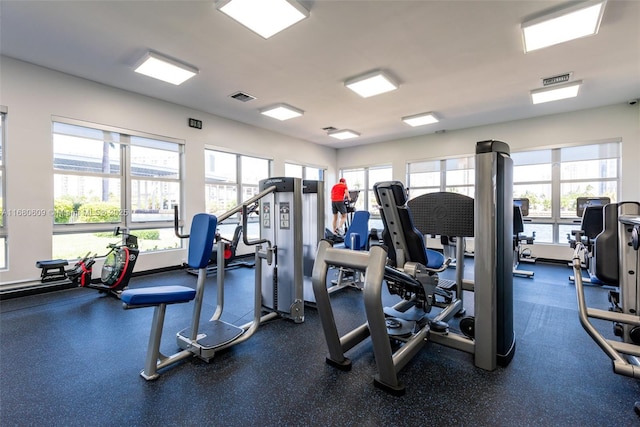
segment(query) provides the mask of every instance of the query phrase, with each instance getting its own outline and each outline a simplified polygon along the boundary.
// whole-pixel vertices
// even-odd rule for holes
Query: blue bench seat
[[[137,306],[149,306],[163,304],[183,303],[193,300],[196,294],[196,290],[185,286],[172,285],[170,286],[159,286],[146,288],[132,289],[128,289],[122,292],[121,299],[128,308],[134,308]]]

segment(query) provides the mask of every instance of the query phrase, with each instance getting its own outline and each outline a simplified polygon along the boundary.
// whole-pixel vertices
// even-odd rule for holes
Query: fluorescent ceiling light
[[[150,51],[145,54],[134,71],[175,85],[179,85],[190,78],[199,73],[198,69],[189,65],[180,62],[174,59],[163,56],[155,52]]]
[[[403,121],[413,127],[431,124],[439,122],[439,120],[434,113],[423,113],[421,114],[404,117],[402,119]]]
[[[303,115],[304,111],[283,103],[275,105],[260,110],[260,113],[268,116],[282,121],[286,120]]]
[[[524,52],[528,52],[583,37],[597,34],[607,0],[589,0],[538,18],[521,24],[524,41]]]
[[[346,129],[342,130],[339,130],[328,132],[328,135],[332,137],[337,139],[344,140],[353,138],[361,136],[360,135],[360,134],[354,131]]]
[[[380,71],[374,71],[364,75],[350,79],[345,82],[345,86],[365,98],[394,90],[398,88],[398,84],[393,81],[392,79]]]
[[[537,104],[559,100],[578,96],[577,95],[580,87],[583,81],[577,81],[569,83],[531,91],[531,95],[533,104]]]
[[[224,13],[261,36],[266,39],[287,28],[309,16],[309,11],[295,0],[225,0],[218,1],[217,8]]]

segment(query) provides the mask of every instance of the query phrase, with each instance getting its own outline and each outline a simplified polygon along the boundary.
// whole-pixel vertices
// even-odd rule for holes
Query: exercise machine
[[[145,365],[140,375],[148,381],[158,378],[159,370],[194,355],[209,363],[218,352],[247,340],[256,332],[260,324],[279,317],[291,319],[296,323],[304,322],[304,305],[302,299],[302,255],[301,218],[302,184],[300,178],[270,178],[259,182],[259,193],[242,204],[217,217],[207,214],[198,214],[193,218],[190,235],[188,265],[199,271],[195,290],[186,286],[162,286],[126,290],[122,296],[125,309],[155,306]],[[216,276],[217,284],[216,310],[210,320],[204,323],[200,322],[208,262],[214,243],[217,223],[242,211],[243,225],[246,229],[249,209],[254,202],[259,202],[260,222],[260,238],[249,241],[245,233],[243,239],[246,246],[255,246],[255,275],[253,320],[240,326],[221,320],[224,308],[224,269],[219,269]],[[162,355],[160,348],[166,305],[188,302],[194,300],[191,326],[178,332],[176,338],[178,345],[182,350],[170,356]],[[218,266],[223,264],[224,242],[218,240]]]
[[[69,269],[64,268],[68,265],[68,260],[42,260],[36,262],[36,267],[41,269],[41,283],[55,282],[60,283],[66,281],[78,286],[95,289],[103,293],[119,298],[122,291],[127,288],[135,266],[139,253],[137,236],[122,231],[118,226],[114,232],[114,236],[122,236],[122,242],[118,244],[112,243],[107,246],[109,250],[107,254],[103,256],[105,258],[101,272],[101,276],[98,283],[92,280],[93,266],[98,255],[89,253],[79,260]]]
[[[524,243],[531,245],[534,243],[535,237],[535,231],[530,237],[524,234],[524,217],[528,216],[529,208],[529,200],[526,198],[522,198],[518,199],[514,199],[513,216],[513,246],[514,256],[513,275],[522,276],[532,278],[535,272],[519,269],[519,265],[521,261],[526,259],[529,262],[535,262],[535,258],[530,256],[530,250],[524,249],[520,246]]]
[[[305,303],[312,306],[315,302],[312,289],[311,280],[313,268],[318,242],[323,239],[324,235],[328,229],[325,230],[325,213],[324,182],[315,180],[302,180],[302,237],[303,279],[303,299]]]
[[[579,245],[580,249],[578,252],[582,257],[581,262],[589,277],[582,277],[583,283],[588,283],[599,286],[617,286],[601,280],[595,273],[595,264],[597,261],[595,254],[595,246],[596,238],[603,232],[605,219],[604,214],[604,207],[611,202],[608,197],[579,197],[577,200],[577,208],[576,212],[577,216],[581,218],[581,225],[579,230],[572,230],[571,235],[575,237],[568,236],[570,246],[574,249]],[[574,281],[575,277],[570,275],[569,280]]]
[[[330,266],[363,268],[351,259],[361,253],[353,251],[341,258],[327,241],[320,243],[313,276],[313,287],[317,302],[317,306],[329,352],[326,363],[343,370],[351,370],[351,362],[344,353],[370,336],[378,372],[374,377],[374,385],[399,396],[405,392],[404,384],[398,379],[398,373],[425,344],[430,341],[473,354],[475,366],[491,371],[509,364],[515,352],[515,336],[513,330],[512,250],[513,228],[512,171],[513,165],[507,144],[492,140],[479,142],[476,147],[476,201],[474,205],[474,231],[476,244],[474,294],[474,317],[467,317],[463,333],[457,333],[450,329],[447,322],[463,309],[462,302],[453,290],[440,286],[438,272],[447,267],[443,255],[439,258],[425,248],[424,237],[414,226],[411,211],[406,204],[406,193],[401,183],[396,181],[377,183],[374,188],[385,226],[385,244],[388,250],[389,265],[385,266],[383,277],[391,294],[401,296],[401,301],[392,307],[384,308],[382,302],[382,281],[379,277],[369,278],[369,271],[365,272],[364,301],[367,322],[342,336],[338,335],[335,319],[326,288],[326,271]],[[374,245],[369,252],[371,258],[380,258],[385,250]],[[438,218],[452,216],[442,209]],[[399,347],[392,351],[392,340]]]
[[[218,246],[216,243],[220,241],[224,242],[223,249],[223,267],[226,269],[240,268],[238,267],[254,268],[253,255],[238,255],[237,250],[240,243],[244,228],[241,223],[235,227],[232,239],[223,238],[218,230],[216,230],[214,246],[210,257],[209,264],[206,269],[208,275],[212,275],[216,274],[218,269]],[[180,232],[179,211],[178,205],[174,205],[174,234],[179,238],[187,238],[188,236]],[[186,271],[190,274],[198,275],[198,270],[187,266]],[[249,215],[256,210],[250,207],[248,208]]]
[[[351,222],[345,234],[344,242],[332,245],[336,248],[341,248],[345,250],[360,251],[368,251],[374,241],[378,244],[377,232],[375,229],[369,230],[370,211],[355,211],[352,217]],[[350,287],[358,290],[362,290],[364,284],[361,272],[357,270],[342,267],[337,269],[337,278],[331,281],[332,286],[327,289],[330,294],[345,288]]]
[[[614,373],[640,379],[640,230],[640,202],[619,202],[605,205],[603,209],[604,224],[603,229],[594,242],[595,252],[600,254],[594,264],[594,273],[597,278],[611,284],[615,284],[616,288],[610,291],[608,298],[610,305],[609,311],[587,307],[584,292],[581,258],[584,252],[588,250],[583,242],[577,238],[573,261],[573,266],[580,322],[584,329],[603,351],[612,361]],[[613,332],[620,340],[607,339],[590,320],[593,319],[609,321],[613,323]],[[634,409],[640,416],[640,402],[636,402]]]

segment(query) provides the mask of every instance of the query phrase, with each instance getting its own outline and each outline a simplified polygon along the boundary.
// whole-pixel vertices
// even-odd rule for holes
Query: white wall
[[[284,161],[310,164],[327,169],[327,181],[335,178],[336,150],[189,109],[181,106],[123,91],[5,57],[0,57],[0,104],[8,107],[6,158],[6,203],[13,209],[49,209],[53,207],[52,139],[51,130],[52,115],[139,131],[182,140],[185,144],[185,219],[205,209],[203,151],[205,146],[223,148],[234,152],[273,159],[273,176],[284,175]],[[53,219],[49,217],[12,217],[8,219],[9,234],[9,270],[0,272],[0,282],[4,283],[39,278],[39,270],[35,268],[35,261],[51,258]],[[185,250],[142,254],[135,269],[139,271],[180,264],[185,257]],[[202,130],[189,128],[186,121],[190,117],[197,117],[204,122]]]

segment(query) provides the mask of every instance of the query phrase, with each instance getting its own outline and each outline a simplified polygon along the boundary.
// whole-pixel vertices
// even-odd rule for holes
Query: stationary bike
[[[139,254],[138,241],[137,236],[122,232],[118,226],[114,232],[114,236],[123,235],[124,243],[111,243],[107,246],[109,251],[105,256],[99,283],[92,283],[92,272],[97,254],[91,255],[90,251],[70,269],[63,269],[69,263],[65,260],[37,261],[35,266],[42,269],[41,278],[42,283],[57,280],[69,280],[72,284],[82,287],[96,289],[102,293],[107,293],[112,296],[119,298],[121,292],[127,287]]]

